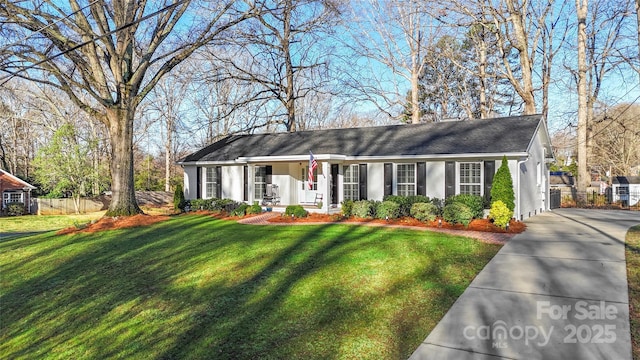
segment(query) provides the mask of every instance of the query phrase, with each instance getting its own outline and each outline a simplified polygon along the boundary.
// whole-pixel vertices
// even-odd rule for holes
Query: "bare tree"
[[[237,5],[235,1],[207,2],[202,9],[193,1],[153,2],[129,0],[119,1],[96,0],[82,7],[76,0],[69,0],[66,5],[56,1],[20,2],[1,1],[0,6],[0,23],[6,24],[3,29],[10,40],[17,40],[2,50],[2,70],[14,77],[22,77],[63,90],[76,105],[105,124],[109,133],[111,152],[112,200],[107,215],[129,215],[141,212],[135,200],[133,170],[133,126],[137,107],[160,79],[199,48],[218,38],[224,31],[251,16],[255,9],[249,4]],[[21,41],[26,35],[30,41]],[[180,21],[187,16],[189,21]]]
[[[601,168],[612,171],[611,175],[632,175],[632,167],[640,164],[640,124],[638,119],[640,119],[640,105],[634,104],[620,104],[604,112],[596,115],[592,126],[594,133],[592,155],[590,162],[593,167]]]
[[[412,123],[420,123],[419,79],[425,68],[428,55],[426,50],[439,30],[439,25],[429,13],[428,2],[415,0],[407,1],[368,0],[363,2],[351,2],[354,19],[348,40],[344,43],[356,56],[349,68],[362,68],[361,70],[347,73],[345,83],[357,92],[357,96],[372,103],[393,118],[401,118],[408,92],[410,114]]]
[[[577,126],[578,170],[577,189],[580,196],[586,196],[586,191],[591,181],[589,169],[587,167],[587,138],[588,118],[587,67],[587,26],[586,22],[588,13],[588,0],[575,0],[577,20],[577,49],[578,69],[577,73],[578,87],[578,122]]]

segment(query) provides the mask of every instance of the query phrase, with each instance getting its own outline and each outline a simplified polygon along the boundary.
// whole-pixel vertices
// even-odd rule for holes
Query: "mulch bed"
[[[294,218],[282,216],[278,216],[268,219],[267,222],[278,223],[363,223],[381,225],[394,225],[409,226],[427,228],[439,228],[453,230],[459,230],[516,234],[526,231],[526,225],[522,222],[511,220],[508,231],[496,226],[488,219],[474,219],[467,228],[460,224],[449,224],[443,220],[440,226],[438,220],[430,222],[422,222],[416,219],[408,217],[387,220],[379,219],[345,218],[340,215],[333,215],[312,213],[304,218]]]
[[[104,217],[95,222],[90,224],[83,228],[73,227],[69,227],[58,231],[56,234],[61,235],[75,233],[93,233],[101,231],[145,226],[168,220],[171,216],[161,215],[150,216],[152,215],[139,214],[134,216],[112,217]]]

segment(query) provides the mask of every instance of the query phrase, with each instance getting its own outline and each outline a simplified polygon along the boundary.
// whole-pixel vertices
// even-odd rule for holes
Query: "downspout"
[[[520,187],[521,179],[520,181],[521,176],[520,165],[527,161],[526,157],[525,159],[518,160],[516,169],[517,173],[517,204],[516,204],[519,214],[520,212],[519,221],[523,220],[522,216],[521,203],[521,191]]]

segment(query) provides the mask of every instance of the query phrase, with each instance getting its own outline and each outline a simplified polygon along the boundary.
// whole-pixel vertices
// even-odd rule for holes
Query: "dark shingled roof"
[[[612,178],[614,184],[640,184],[640,176],[616,176]]]
[[[333,129],[282,133],[243,135],[231,135],[185,157],[181,162],[210,161],[228,161],[243,157],[308,155],[310,150],[315,154],[340,154],[348,156],[387,156],[486,153],[509,153],[526,152],[541,119],[539,114],[481,120],[455,121],[408,125],[397,125],[373,127]]]

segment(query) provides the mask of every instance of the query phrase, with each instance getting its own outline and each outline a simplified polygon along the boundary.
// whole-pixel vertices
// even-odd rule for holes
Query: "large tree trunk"
[[[135,196],[134,180],[133,143],[133,121],[135,110],[131,109],[107,109],[106,113],[109,126],[109,133],[111,145],[111,157],[112,199],[108,210],[105,216],[126,216],[138,214],[142,212],[137,203]]]
[[[586,201],[586,192],[587,188],[590,183],[590,174],[587,165],[587,132],[588,128],[587,89],[587,75],[586,52],[587,35],[586,32],[587,0],[576,0],[576,4],[578,28],[578,119],[577,136],[578,158],[578,180],[577,184],[578,196],[578,200]]]

